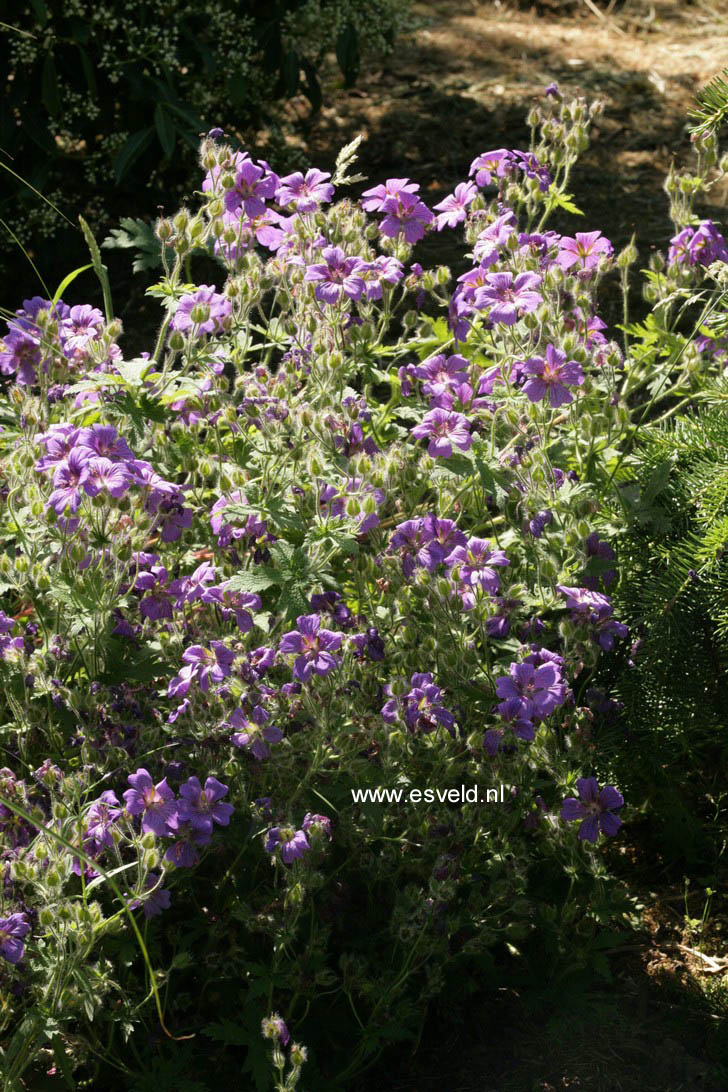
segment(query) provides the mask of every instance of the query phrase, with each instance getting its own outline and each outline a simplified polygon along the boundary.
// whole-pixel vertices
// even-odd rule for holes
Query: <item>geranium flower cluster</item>
[[[391,684],[385,685],[385,693],[390,697],[381,710],[381,716],[388,723],[392,724],[401,719],[411,734],[430,734],[440,726],[444,727],[450,734],[454,734],[454,716],[441,702],[443,692],[441,688],[434,684],[432,673],[413,673],[410,680],[410,688],[398,697],[393,695]]]
[[[475,536],[468,538],[454,521],[439,519],[433,514],[414,520],[409,520],[397,526],[389,541],[386,553],[399,555],[403,574],[408,581],[419,566],[434,575],[440,566],[444,566],[451,580],[453,594],[458,593],[464,610],[473,610],[479,595],[496,596],[501,585],[497,569],[506,567],[511,563],[503,550],[493,549],[490,542]]]
[[[82,847],[86,855],[94,860],[100,860],[105,850],[111,850],[124,836],[123,821],[138,821],[142,833],[171,840],[164,854],[164,860],[179,868],[192,868],[200,862],[199,849],[210,844],[214,825],[227,826],[234,811],[233,806],[223,800],[229,789],[214,777],[207,777],[204,788],[196,776],[189,777],[176,795],[164,777],[156,783],[147,769],[141,767],[128,777],[129,788],[123,792],[123,805],[112,790],[106,790],[91,805],[85,814]],[[169,906],[170,894],[162,888],[158,874],[151,872],[146,877],[147,888],[154,893],[142,900],[146,918],[154,916]],[[92,869],[82,866],[87,879],[98,874]],[[74,866],[79,875],[82,869],[77,859]]]
[[[566,605],[571,611],[571,618],[575,625],[585,628],[593,640],[605,651],[611,651],[614,646],[615,639],[627,637],[629,631],[625,625],[612,617],[613,609],[609,597],[588,588],[579,588],[557,585],[557,589],[566,599]]]
[[[39,369],[48,377],[52,365],[62,360],[62,370],[56,378],[87,370],[99,371],[106,370],[113,361],[121,358],[121,351],[115,343],[108,343],[103,347],[102,336],[107,328],[101,311],[86,304],[69,306],[59,299],[53,306],[52,301],[36,296],[23,301],[23,307],[16,311],[16,318],[8,322],[8,332],[0,343],[0,375],[14,375],[17,383],[23,386],[37,385],[40,376]],[[52,337],[49,331],[49,323],[53,323],[55,328]],[[101,350],[101,360],[94,354],[94,350]],[[49,355],[48,348],[56,350]]]
[[[671,263],[708,266],[716,261],[728,262],[728,250],[725,239],[712,220],[704,220],[697,227],[687,226],[671,238],[667,259]]]
[[[44,446],[46,454],[36,461],[35,470],[44,473],[52,472],[53,488],[46,507],[67,520],[67,530],[74,530],[79,526],[80,518],[71,519],[78,510],[84,497],[106,496],[118,501],[131,489],[137,490],[145,511],[154,516],[163,542],[172,542],[179,538],[183,529],[191,525],[194,510],[184,506],[185,490],[159,476],[149,462],[135,458],[128,445],[113,426],[98,424],[82,427],[63,423],[51,425],[48,430],[36,437],[36,441]]]
[[[156,620],[173,617],[174,612],[183,612],[185,604],[198,602],[211,605],[218,609],[223,622],[234,620],[241,633],[248,633],[253,626],[253,612],[260,610],[262,603],[259,595],[234,589],[232,578],[215,584],[216,567],[205,560],[189,576],[171,579],[165,566],[160,563],[160,554],[138,551],[132,557],[132,566],[135,571],[133,583],[120,585],[122,593],[131,590],[141,594],[138,602],[139,613],[145,618]]]
[[[572,145],[586,126],[550,93],[541,118],[556,134],[525,152],[497,148],[476,158],[468,176],[430,210],[416,181],[394,177],[341,200],[349,162],[279,177],[269,163],[221,143],[219,133],[202,140],[202,208],[159,219],[164,272],[151,294],[165,303],[152,355],[115,360],[112,325],[91,314],[16,316],[36,326],[25,349],[33,369],[11,383],[0,432],[0,518],[10,547],[0,559],[0,669],[7,694],[8,763],[39,768],[45,796],[29,796],[18,776],[0,777],[0,833],[7,858],[0,949],[5,961],[19,961],[37,926],[48,966],[62,973],[69,950],[40,919],[43,911],[72,922],[83,973],[112,975],[119,944],[106,936],[128,926],[104,885],[112,872],[148,918],[167,909],[173,935],[185,915],[184,938],[200,927],[239,983],[275,951],[265,1012],[320,1018],[320,985],[346,1036],[357,995],[391,997],[387,1021],[410,1019],[397,998],[430,987],[401,956],[421,942],[434,982],[447,963],[548,922],[553,906],[530,889],[534,851],[548,854],[550,869],[583,868],[585,882],[573,886],[574,918],[593,916],[595,860],[578,845],[616,832],[617,790],[589,777],[600,761],[587,732],[600,707],[585,678],[628,631],[611,609],[618,577],[613,490],[604,492],[631,415],[621,393],[634,373],[597,314],[597,288],[614,255],[598,230],[563,236],[538,225],[564,196]],[[427,801],[422,812],[346,808],[352,787],[364,784],[478,783],[485,768],[515,787],[506,806],[483,813]],[[85,376],[112,362],[68,412],[47,394],[43,366],[86,351]],[[412,248],[448,227],[464,230],[470,266],[452,285],[446,268],[423,269]],[[232,818],[238,815],[223,881],[213,852],[204,861],[205,896],[184,906],[183,893],[204,879],[190,873]],[[378,906],[371,933],[353,949],[348,927],[373,893]],[[131,1024],[147,996],[149,978],[125,969]],[[76,852],[47,847],[51,820],[62,824]],[[48,995],[37,962],[26,987],[35,1005]],[[315,958],[315,990],[296,962],[303,945]],[[153,967],[168,965],[166,949],[149,949]],[[131,772],[123,792],[113,790],[120,769]],[[88,892],[99,925],[86,920]],[[14,814],[14,800],[39,826]],[[288,1033],[270,1024],[280,1045]]]
[[[277,826],[269,828],[266,834],[264,843],[266,852],[272,855],[279,855],[281,860],[285,864],[292,864],[294,860],[303,858],[305,854],[312,848],[309,839],[313,835],[321,842],[324,836],[329,842],[332,838],[331,827],[331,820],[328,816],[307,812],[299,830],[292,826]]]
[[[510,663],[509,674],[496,679],[496,694],[502,700],[494,709],[503,725],[485,732],[484,746],[489,755],[495,755],[500,748],[506,729],[510,729],[514,736],[529,742],[535,738],[535,726],[545,720],[566,702],[568,694],[568,686],[563,675],[564,661],[560,656],[545,649],[535,648],[522,662]]]

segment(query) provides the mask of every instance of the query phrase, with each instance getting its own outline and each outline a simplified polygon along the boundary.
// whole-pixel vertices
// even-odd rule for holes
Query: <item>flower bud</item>
[[[197,302],[191,309],[190,314],[190,318],[193,324],[200,325],[208,320],[210,316],[210,309],[208,304],[204,302]]]
[[[289,1056],[292,1065],[296,1070],[304,1064],[307,1059],[307,1050],[305,1046],[297,1043],[291,1044]]]
[[[634,233],[628,245],[617,255],[616,262],[618,269],[625,270],[637,260],[638,254],[635,244],[635,237]]]
[[[173,232],[173,227],[171,222],[167,219],[160,219],[155,226],[155,236],[161,243],[165,243],[171,239]]]

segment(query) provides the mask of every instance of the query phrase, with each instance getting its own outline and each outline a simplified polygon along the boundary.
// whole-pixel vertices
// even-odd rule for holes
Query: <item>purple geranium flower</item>
[[[427,395],[436,395],[455,389],[467,380],[468,361],[460,355],[454,354],[446,358],[444,354],[439,354],[414,367],[414,374],[425,381],[422,385],[422,392]]]
[[[370,262],[363,262],[360,272],[365,284],[365,295],[368,300],[378,300],[382,299],[384,285],[394,285],[400,282],[404,276],[404,269],[402,263],[392,256],[381,255]]]
[[[487,273],[485,286],[475,290],[474,303],[477,308],[489,308],[489,319],[510,326],[515,324],[522,315],[536,310],[542,301],[541,294],[532,290],[541,283],[542,278],[536,273],[522,273],[514,278],[510,272]]]
[[[132,787],[123,793],[127,811],[133,816],[142,816],[142,831],[161,836],[169,835],[169,829],[175,829],[177,822],[177,805],[174,793],[165,779],[155,785],[148,771],[140,767],[136,772],[128,777],[128,782]]]
[[[102,457],[115,462],[123,461],[128,459],[133,460],[134,456],[125,439],[119,436],[117,430],[112,426],[96,424],[87,427],[83,427],[78,430],[74,446],[85,451],[87,457]]]
[[[263,1037],[269,1039],[277,1039],[285,1047],[290,1040],[290,1033],[283,1019],[277,1013],[271,1016],[263,1019],[261,1025]]]
[[[139,601],[139,611],[142,616],[154,620],[158,620],[162,618],[172,618],[173,610],[170,594],[173,590],[172,586],[167,587],[168,573],[165,567],[160,565],[152,565],[150,569],[137,573],[134,582],[134,588],[147,593]]]
[[[306,834],[312,829],[326,835],[329,841],[332,839],[331,828],[331,818],[320,814],[315,814],[308,812],[305,816],[302,825],[302,829]]]
[[[192,681],[195,677],[204,693],[210,690],[210,681],[219,682],[230,675],[233,662],[236,654],[219,641],[212,641],[210,650],[198,645],[191,646],[181,655],[185,665],[174,679],[170,681],[168,688],[168,696],[186,695]]]
[[[440,563],[447,562],[448,555],[457,547],[464,546],[467,542],[466,536],[452,520],[438,518],[433,514],[428,514],[423,521],[423,537],[425,542],[418,554],[418,561],[431,574]]]
[[[267,170],[265,165],[257,165],[249,158],[240,164],[235,177],[234,187],[225,191],[224,201],[226,210],[230,213],[237,212],[241,207],[247,216],[256,217],[265,212],[265,199],[274,198],[279,181],[277,175]]]
[[[328,181],[331,177],[330,173],[311,168],[306,172],[305,176],[299,171],[281,178],[275,196],[279,204],[284,207],[290,205],[299,213],[307,213],[316,211],[322,204],[331,202],[334,194],[334,186]]]
[[[237,748],[247,748],[255,758],[261,761],[270,757],[270,750],[267,744],[274,744],[280,742],[283,737],[283,732],[279,727],[268,724],[269,714],[262,706],[256,706],[249,718],[242,708],[235,709],[230,716],[227,723],[237,730],[230,736],[230,740]]]
[[[149,892],[143,902],[143,910],[146,920],[156,916],[170,907],[171,900],[170,892],[163,887],[160,882],[160,875],[155,872],[148,872],[144,881],[145,891]]]
[[[388,723],[395,723],[398,717],[402,717],[410,733],[431,734],[440,725],[444,726],[448,732],[453,735],[454,718],[451,712],[441,704],[442,690],[433,683],[432,673],[414,673],[410,680],[410,690],[399,699],[392,696],[391,686],[387,685],[384,690],[389,699],[381,709],[382,718]]]
[[[530,663],[511,663],[508,676],[503,676],[496,680],[496,694],[501,700],[519,699],[525,720],[535,716],[543,720],[566,701],[567,688],[557,664],[547,663],[537,667]]]
[[[457,185],[454,192],[446,197],[433,207],[439,214],[436,219],[437,230],[441,231],[445,227],[455,227],[466,219],[467,208],[473,201],[477,195],[477,186],[471,182],[465,182]]]
[[[165,854],[164,859],[169,861],[177,867],[186,868],[191,868],[199,863],[198,847],[209,845],[212,836],[209,831],[200,829],[190,822],[179,821],[175,831],[177,840],[170,845]]]
[[[447,458],[453,454],[453,444],[463,450],[468,450],[472,444],[469,422],[463,414],[436,407],[426,413],[421,423],[411,430],[411,434],[418,439],[430,437],[428,448],[428,454],[433,457],[439,456]]]
[[[695,232],[690,244],[690,256],[691,262],[707,266],[716,261],[728,261],[728,253],[724,237],[717,229],[712,220],[705,220],[699,226]]]
[[[273,827],[266,833],[265,848],[268,853],[273,854],[276,848],[280,848],[280,855],[284,863],[289,864],[294,860],[303,856],[310,848],[305,832],[301,830],[296,831],[291,827]]]
[[[601,540],[596,532],[591,532],[585,540],[585,551],[588,558],[596,558],[599,562],[616,561],[615,552],[608,542]],[[617,576],[616,570],[612,568],[604,570],[599,566],[597,571],[599,575],[589,575],[583,577],[585,587],[596,592],[600,577],[606,587],[613,583]]]
[[[507,172],[512,163],[512,153],[505,149],[496,149],[480,155],[474,159],[470,167],[469,176],[475,178],[475,182],[478,187],[482,188],[491,184],[493,178],[502,178]]]
[[[122,464],[113,462],[109,459],[104,457],[94,457],[89,460],[87,465],[88,477],[84,484],[87,493],[93,496],[100,492],[104,491],[116,499],[121,498],[131,485],[132,477],[127,468]]]
[[[6,918],[0,918],[0,955],[11,964],[16,964],[23,958],[25,950],[23,940],[31,928],[25,914],[18,912],[10,915]]]
[[[31,385],[35,383],[37,378],[35,370],[41,359],[39,340],[29,332],[11,325],[8,333],[0,343],[0,373],[7,375],[17,373],[17,382],[23,385]]]
[[[53,480],[54,489],[49,498],[48,507],[54,509],[59,516],[63,514],[68,507],[72,513],[78,510],[82,498],[82,490],[91,495],[93,488],[87,488],[90,478],[88,453],[74,447],[69,453],[65,461],[57,465]]]
[[[420,188],[419,184],[411,182],[407,179],[389,179],[384,183],[369,189],[363,192],[361,202],[362,208],[366,211],[387,211],[389,201],[396,201],[401,197],[416,195]]]
[[[560,242],[556,262],[562,269],[568,270],[577,265],[577,273],[581,276],[588,277],[597,266],[602,258],[610,258],[613,253],[612,244],[598,231],[583,233],[576,233],[575,238],[563,237]]]
[[[211,834],[214,823],[227,827],[234,809],[230,803],[220,802],[229,789],[212,776],[207,778],[203,789],[197,777],[192,776],[179,788],[180,799],[178,809],[178,816],[181,821],[190,823],[195,830]]]
[[[538,181],[540,190],[545,193],[550,187],[552,182],[551,177],[547,169],[541,165],[536,156],[530,152],[525,152],[515,149],[512,151],[514,166],[521,170],[530,178],[534,178]]]
[[[514,735],[523,740],[530,741],[535,738],[535,730],[532,721],[524,715],[524,705],[521,698],[511,698],[497,705],[497,711],[503,723],[510,728]]]
[[[562,803],[561,818],[568,822],[581,820],[578,835],[580,840],[596,843],[600,829],[605,836],[615,835],[621,826],[621,819],[613,813],[624,805],[624,798],[613,786],[607,785],[600,791],[596,778],[582,778],[577,781],[578,799],[573,797],[566,798]]]
[[[87,837],[91,843],[84,843],[86,849],[93,857],[102,847],[113,848],[111,829],[118,818],[122,813],[122,808],[114,792],[109,790],[102,793],[98,800],[94,801],[86,815]]]
[[[415,195],[401,190],[398,197],[388,199],[385,203],[384,210],[386,214],[380,223],[380,232],[387,237],[393,238],[402,233],[406,242],[412,245],[424,237],[426,227],[434,221],[435,217],[431,210]]]
[[[458,567],[460,584],[464,585],[464,604],[471,609],[474,605],[474,589],[479,586],[492,595],[496,595],[499,589],[499,578],[495,568],[508,566],[510,562],[503,550],[493,550],[489,541],[472,536],[465,544],[458,545],[446,556],[445,563],[449,568]]]
[[[483,264],[487,264],[481,255],[490,249],[504,245],[517,230],[517,219],[512,209],[506,209],[480,232],[474,247],[474,257]]]
[[[325,247],[322,251],[323,263],[311,264],[306,270],[304,280],[316,283],[315,295],[318,300],[331,304],[338,303],[344,294],[354,300],[360,299],[364,292],[365,284],[362,275],[365,266],[361,259],[354,257],[347,257],[340,247]]]
[[[101,311],[88,305],[78,305],[71,308],[69,314],[60,324],[59,333],[63,346],[64,351],[67,356],[77,356],[82,355],[89,342],[98,338],[104,326],[104,318]]]
[[[566,596],[566,606],[572,610],[572,620],[578,625],[591,625],[593,637],[604,651],[611,651],[614,646],[615,637],[626,637],[629,631],[627,626],[611,617],[613,608],[609,597],[585,587],[579,588],[557,585],[557,590]]]
[[[528,359],[521,367],[522,374],[532,376],[522,387],[532,404],[547,397],[553,409],[573,402],[573,395],[566,386],[581,386],[584,381],[584,375],[580,365],[574,360],[567,360],[564,352],[548,344],[545,357],[536,357]]]
[[[191,333],[198,337],[204,334],[213,334],[221,331],[229,318],[231,311],[231,303],[229,299],[216,291],[214,286],[200,285],[194,292],[183,296],[180,300],[175,314],[170,324],[170,329],[185,333]]]
[[[284,654],[298,654],[294,666],[294,676],[303,682],[307,682],[313,673],[324,676],[339,667],[339,661],[331,654],[342,646],[342,635],[325,629],[321,629],[321,617],[317,614],[297,616],[297,631],[292,631],[283,635],[279,643],[279,651]]]

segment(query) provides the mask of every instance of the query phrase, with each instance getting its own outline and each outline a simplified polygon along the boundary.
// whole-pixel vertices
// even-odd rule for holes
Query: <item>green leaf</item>
[[[243,570],[232,577],[228,584],[230,590],[254,593],[264,590],[270,586],[282,583],[282,577],[280,573],[268,567],[259,567],[252,570]]]
[[[226,1020],[220,1023],[209,1024],[202,1029],[203,1034],[209,1038],[227,1045],[244,1046],[248,1044],[249,1038],[249,1033],[242,1025],[231,1020]]]
[[[81,44],[77,45],[89,93],[92,100],[96,99],[98,94],[98,90],[94,68],[92,63],[86,51]]]
[[[52,300],[52,310],[56,306],[63,293],[70,284],[82,273],[89,269],[93,269],[93,263],[89,263],[69,273],[63,280],[59,286]]]
[[[120,183],[134,162],[140,157],[150,144],[153,138],[155,130],[154,126],[149,126],[131,135],[120,150],[115,159],[115,181]]]
[[[154,363],[151,359],[136,358],[130,361],[119,361],[115,363],[116,370],[129,386],[136,388],[140,388],[143,384],[144,378]]]
[[[308,614],[310,610],[309,590],[307,586],[299,583],[290,583],[283,588],[277,607],[284,612],[287,619],[292,620],[299,616]]]
[[[666,488],[671,473],[673,469],[674,464],[672,459],[662,459],[655,467],[651,473],[648,481],[642,492],[641,501],[642,505],[648,508]]]
[[[41,79],[41,100],[49,113],[53,118],[59,113],[60,107],[57,72],[53,53],[47,52],[44,62]]]
[[[253,616],[255,626],[267,634],[270,632],[271,626],[270,621],[271,623],[270,615],[257,612]]]
[[[560,193],[555,191],[550,195],[551,207],[559,207],[572,214],[582,216],[584,215],[583,211],[577,207],[573,200],[572,195]]]
[[[108,271],[102,260],[99,247],[89,226],[83,217],[79,215],[78,220],[91,255],[94,270],[102,287],[105,315],[108,324],[114,319],[113,307]]]
[[[717,132],[724,122],[728,114],[728,84],[721,76],[728,76],[728,68],[724,68],[721,75],[717,77],[702,90],[697,97],[697,107],[690,110],[689,114],[697,123],[692,128],[692,132],[701,135]]]
[[[270,554],[277,566],[287,572],[292,572],[292,565],[295,549],[291,544],[282,539],[280,539],[269,547]]]
[[[437,469],[444,472],[448,471],[459,477],[468,477],[474,473],[474,464],[472,458],[466,454],[454,452],[451,456],[437,464]]]
[[[171,159],[175,149],[176,143],[176,128],[174,123],[160,103],[157,103],[154,113],[154,119],[156,131],[161,145],[167,159]]]
[[[107,684],[114,685],[126,679],[142,682],[148,682],[165,674],[167,666],[150,653],[140,655],[136,661],[131,661],[123,655],[128,647],[115,639],[109,642],[107,653],[107,669],[98,675],[100,681]]]
[[[150,225],[145,221],[139,218],[122,217],[119,222],[121,226],[112,229],[110,234],[101,245],[104,249],[137,249],[132,268],[134,272],[141,272],[162,266],[162,246]],[[156,286],[147,290],[147,294],[170,294]],[[173,252],[168,246],[166,250],[167,256],[171,259]]]

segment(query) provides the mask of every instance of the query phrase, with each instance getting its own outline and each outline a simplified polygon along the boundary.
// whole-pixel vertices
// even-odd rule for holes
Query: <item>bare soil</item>
[[[604,101],[605,111],[593,133],[593,144],[572,175],[575,201],[585,212],[584,229],[600,227],[621,248],[635,232],[641,252],[665,245],[671,233],[662,181],[671,162],[689,163],[691,152],[686,116],[697,92],[728,63],[728,2],[716,0],[628,0],[607,14],[598,6],[606,0],[582,0],[524,8],[506,0],[437,0],[413,3],[413,30],[392,54],[364,72],[354,89],[344,89],[333,64],[324,91],[325,106],[318,117],[309,120],[303,99],[290,106],[290,141],[306,149],[314,163],[330,166],[340,146],[362,133],[361,161],[373,184],[389,176],[408,175],[422,184],[423,193],[434,202],[466,176],[474,155],[493,147],[527,147],[526,113],[548,84],[555,79],[562,91]],[[728,196],[728,186],[715,187],[706,214],[718,219]]]

